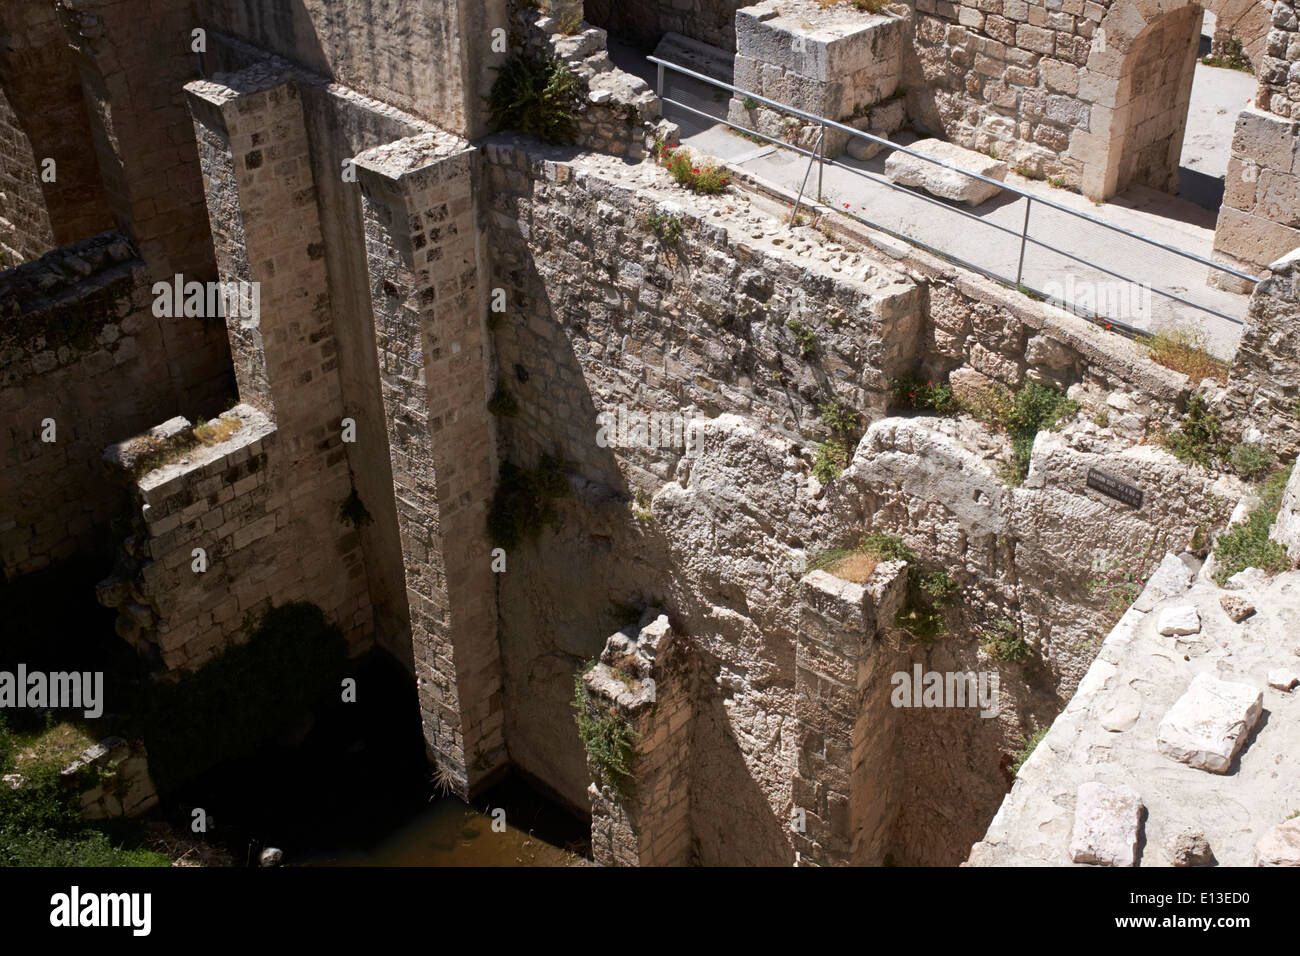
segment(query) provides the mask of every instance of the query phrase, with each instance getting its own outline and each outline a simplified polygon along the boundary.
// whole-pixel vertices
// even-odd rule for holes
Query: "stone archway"
[[[1090,199],[1106,199],[1133,182],[1145,183],[1166,191],[1176,187],[1178,163],[1185,129],[1203,10],[1211,12],[1239,36],[1260,80],[1259,103],[1269,102],[1277,69],[1268,55],[1277,45],[1272,16],[1259,0],[1209,0],[1203,7],[1191,0],[1118,0],[1107,12],[1095,34],[1079,86],[1079,99],[1090,106],[1089,129],[1072,138],[1069,155],[1081,165],[1080,188]],[[1286,80],[1283,66],[1281,82],[1284,90]]]

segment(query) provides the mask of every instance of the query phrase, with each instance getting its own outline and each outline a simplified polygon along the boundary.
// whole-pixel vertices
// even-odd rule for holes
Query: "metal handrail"
[[[832,128],[901,152],[937,166],[992,185],[1048,207],[1156,247],[1168,252],[1253,283],[1260,281],[1257,277],[1133,231],[1113,224],[1028,192],[1008,183],[990,178],[933,158],[886,139],[818,115],[809,113],[651,55],[646,58],[658,67],[657,93],[662,100],[748,133],[752,132],[731,122],[663,97],[665,68],[713,86],[728,90],[741,97],[747,97],[826,128]],[[859,173],[863,172],[831,161],[837,167]],[[784,146],[791,145],[764,137],[771,142]],[[973,217],[988,225],[995,225],[977,217]],[[798,150],[808,156],[808,151]],[[1232,321],[1231,317],[1221,316]]]

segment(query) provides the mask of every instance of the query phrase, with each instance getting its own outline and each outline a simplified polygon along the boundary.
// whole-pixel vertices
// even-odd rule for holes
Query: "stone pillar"
[[[884,857],[889,826],[896,811],[893,712],[889,702],[891,664],[898,657],[878,641],[878,632],[890,626],[906,595],[906,562],[897,561],[880,563],[864,585],[848,582],[821,570],[810,573],[801,582],[801,625],[796,651],[796,715],[798,722],[798,761],[792,794],[795,807],[794,840],[799,866],[880,865]]]
[[[1225,387],[1208,391],[1212,407],[1232,423],[1233,430],[1243,441],[1267,443],[1283,461],[1300,453],[1300,324],[1296,318],[1300,311],[1300,247],[1270,264],[1267,275],[1252,294],[1245,329]]]
[[[1249,106],[1239,114],[1234,131],[1225,183],[1224,198],[1216,224],[1214,246],[1215,258],[1250,274],[1260,276],[1270,263],[1300,246],[1300,213],[1292,198],[1300,192],[1300,176],[1295,173],[1294,158],[1297,141],[1300,137],[1300,123]],[[1242,281],[1220,273],[1211,273],[1211,283],[1231,290],[1248,291]]]
[[[221,281],[229,284],[234,296],[226,302],[226,324],[241,400],[260,409],[277,423],[282,445],[298,463],[311,458],[302,480],[312,481],[320,466],[315,451],[326,451],[329,468],[344,462],[341,435],[342,400],[320,221],[300,93],[295,85],[262,64],[236,74],[192,82],[185,87],[194,122]],[[340,499],[349,493],[345,474]]]
[[[156,271],[172,270],[202,280],[210,278],[214,270],[201,178],[192,143],[189,117],[177,91],[198,73],[192,33],[196,26],[190,0],[60,0],[58,7],[77,59],[108,207],[119,228],[135,242],[144,260]]]
[[[500,653],[497,641],[495,591],[486,521],[494,477],[494,438],[487,406],[487,344],[476,245],[476,223],[473,200],[474,148],[450,137],[428,133],[365,151],[354,159],[362,192],[372,304],[412,631],[412,643],[426,743],[432,756],[463,796],[473,792],[506,766]]]
[[[598,663],[582,676],[582,703],[589,732],[607,739],[620,732],[625,734],[627,763],[631,772],[626,776],[603,766],[588,749],[588,764],[593,780],[588,789],[592,805],[592,850],[596,863],[612,866],[659,866],[690,865],[693,861],[690,821],[689,773],[692,705],[689,663],[685,647],[675,639],[666,616],[648,611],[643,628],[629,628],[610,637]]]

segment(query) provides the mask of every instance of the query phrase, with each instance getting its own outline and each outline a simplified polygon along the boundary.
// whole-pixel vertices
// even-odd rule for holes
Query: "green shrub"
[[[848,465],[853,451],[862,434],[864,418],[835,395],[819,406],[822,423],[831,434],[830,438],[817,447],[812,468],[813,473],[824,485],[839,476]]]
[[[847,468],[849,461],[849,451],[843,442],[837,439],[831,439],[818,445],[816,450],[812,467],[812,474],[823,484],[827,484],[836,478]]]
[[[516,53],[500,67],[488,97],[489,122],[494,130],[515,129],[552,144],[571,144],[577,139],[577,114],[581,84],[579,78],[568,66],[558,59]]]
[[[786,322],[786,328],[790,330],[792,337],[800,347],[801,355],[808,358],[816,353],[817,338],[815,333],[804,325],[797,319],[791,319]]]
[[[651,211],[645,217],[645,225],[664,243],[671,244],[677,242],[683,234],[683,225],[680,218],[670,214]]]
[[[918,380],[908,379],[894,379],[889,382],[893,403],[897,407],[903,407],[918,410],[932,410],[942,414],[955,414],[963,410],[962,403],[955,397],[950,386],[942,383],[937,385],[931,380],[922,383]]]
[[[68,779],[61,776],[62,762],[17,766],[16,757],[19,747],[0,716],[0,776],[18,772],[24,778],[19,788],[0,781],[0,866],[46,867],[63,866],[167,866],[170,862],[164,855],[115,842],[106,834],[83,820],[80,810],[80,791],[93,783],[94,768],[87,768]],[[130,836],[136,826],[129,822],[122,830]]]
[[[1274,467],[1274,459],[1271,451],[1267,446],[1253,443],[1240,443],[1233,447],[1230,454],[1233,470],[1247,480],[1255,480],[1269,472]]]
[[[1231,527],[1219,538],[1214,547],[1215,567],[1213,578],[1221,586],[1234,574],[1249,567],[1255,567],[1271,574],[1287,570],[1291,565],[1285,548],[1270,537],[1269,533],[1280,508],[1281,499],[1291,472],[1289,467],[1275,473],[1261,485],[1258,491],[1260,501],[1245,520]]]
[[[327,694],[338,689],[347,659],[347,644],[340,630],[326,620],[319,606],[298,601],[270,609],[261,618],[245,643],[231,646],[196,671],[184,672],[174,682],[148,679],[132,688],[130,735],[143,738],[149,754],[151,776],[164,792],[228,759],[247,754],[264,741],[283,731]]]
[[[1023,638],[1013,624],[1005,619],[996,621],[985,635],[985,639],[981,644],[981,648],[992,660],[1010,662],[1020,662],[1028,658],[1033,650]]]
[[[1013,458],[1003,471],[1003,478],[1010,484],[1018,484],[1027,475],[1034,441],[1038,431],[1055,429],[1060,422],[1078,410],[1078,404],[1053,388],[1030,381],[1014,392],[1000,385],[987,389],[968,407],[974,416],[1007,434],[1011,441]]]
[[[531,470],[506,462],[502,463],[499,480],[487,518],[489,536],[494,545],[510,550],[526,539],[535,538],[546,525],[559,528],[559,512],[555,502],[568,494],[567,465],[560,459],[543,453],[537,469]]]
[[[1051,726],[1045,725],[1028,737],[1022,736],[1020,740],[1020,746],[1010,767],[1011,774],[1015,776],[1029,757],[1046,735]]]
[[[1164,446],[1180,460],[1212,468],[1220,456],[1223,427],[1218,417],[1208,407],[1201,393],[1194,393],[1189,397],[1183,420],[1177,428],[1165,436]]]
[[[635,786],[636,748],[637,734],[627,721],[611,707],[609,713],[599,713],[599,705],[593,701],[589,707],[583,683],[583,675],[597,663],[590,660],[576,674],[573,706],[578,729],[584,748],[601,775],[602,781],[622,797],[630,796]]]

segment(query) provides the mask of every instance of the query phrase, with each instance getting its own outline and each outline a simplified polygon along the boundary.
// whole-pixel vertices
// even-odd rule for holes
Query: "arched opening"
[[[1235,116],[1255,98],[1255,81],[1248,71],[1261,69],[1271,21],[1267,10],[1256,0],[1210,0],[1203,6],[1178,0],[1147,4],[1124,0],[1111,6],[1097,31],[1080,86],[1080,99],[1092,105],[1089,133],[1072,144],[1071,154],[1081,163],[1081,191],[1095,200],[1108,199],[1132,185],[1144,185],[1164,192],[1181,193],[1204,207],[1217,208]],[[1211,52],[1210,35],[1238,37],[1237,59],[1244,72],[1201,63],[1201,56]]]
[[[1202,7],[1190,5],[1165,13],[1149,23],[1135,39],[1123,63],[1116,87],[1113,130],[1117,133],[1115,154],[1115,192],[1137,182],[1165,192],[1177,192],[1179,184],[1179,170],[1201,35]]]

